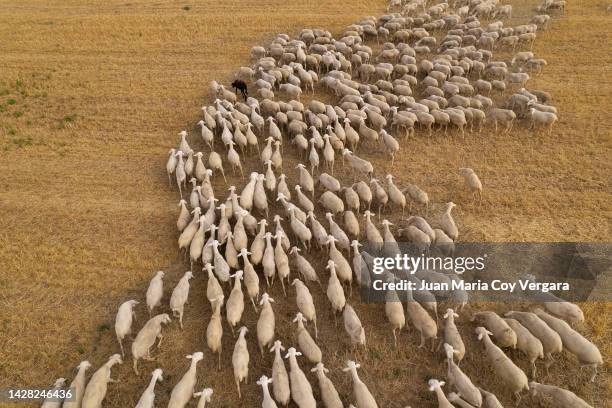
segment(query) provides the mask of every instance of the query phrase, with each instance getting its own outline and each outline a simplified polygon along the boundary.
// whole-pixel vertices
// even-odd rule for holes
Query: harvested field
[[[229,84],[237,67],[248,64],[250,47],[267,43],[279,31],[295,36],[303,27],[322,27],[336,34],[363,16],[383,14],[387,1],[231,1],[173,2],[65,1],[60,5],[34,0],[6,1],[0,10],[0,236],[0,386],[49,386],[57,376],[72,379],[74,366],[86,358],[97,368],[117,349],[113,326],[117,305],[130,298],[142,300],[150,278],[157,269],[166,271],[164,310],[172,288],[187,269],[176,250],[177,189],[168,185],[164,168],[168,149],[175,146],[182,128],[197,136],[201,105],[212,103],[208,83],[214,79]],[[551,93],[560,118],[551,135],[516,126],[510,134],[495,134],[490,127],[461,139],[454,131],[429,138],[423,130],[402,144],[393,169],[382,150],[367,155],[381,175],[392,171],[398,185],[413,181],[431,194],[433,218],[441,213],[445,201],[455,201],[461,240],[474,242],[533,241],[610,241],[612,122],[606,110],[612,98],[612,55],[604,48],[612,39],[610,16],[603,1],[587,0],[567,7],[564,15],[554,14],[550,29],[538,35],[532,51],[549,64],[527,84],[529,89],[543,89]],[[197,391],[206,386],[214,389],[213,407],[259,407],[260,390],[254,381],[271,366],[272,353],[262,360],[256,346],[254,324],[257,316],[247,303],[243,319],[252,330],[247,335],[251,357],[249,383],[243,386],[243,401],[237,400],[230,360],[234,339],[225,325],[222,372],[216,372],[216,359],[206,347],[205,333],[211,310],[205,298],[206,281],[196,270],[182,332],[175,320],[164,332],[164,346],[156,355],[165,379],[157,388],[157,405],[162,406],[189,363],[183,356],[202,350],[206,356],[199,366]],[[368,349],[357,353],[361,376],[382,407],[435,406],[434,396],[426,388],[427,378],[444,378],[446,369],[441,355],[421,352],[414,329],[401,332],[399,350],[395,350],[382,305],[360,305],[355,296],[351,301],[366,328]],[[340,324],[336,329],[324,293],[313,287],[319,318],[319,342],[333,381],[348,406],[351,385],[349,376],[339,370],[352,354]],[[612,382],[605,366],[594,384],[587,383],[572,357],[563,355],[555,362],[544,382],[568,388],[597,408],[609,405]],[[512,398],[496,381],[488,363],[482,363],[482,346],[475,340],[472,323],[459,326],[468,351],[461,369],[509,406]],[[104,407],[134,406],[155,364],[141,363],[141,377],[133,376],[130,359],[112,370],[121,383],[110,385]],[[610,303],[583,303],[586,321],[580,331],[599,346],[608,364],[612,353],[610,338]],[[277,283],[270,292],[276,300],[277,334],[288,347],[295,329],[289,323],[296,311],[292,295],[285,301]],[[483,202],[478,207],[462,189],[456,170],[464,165],[476,169],[485,187]],[[528,21],[537,2],[519,0],[509,25]],[[286,156],[286,175],[294,182],[296,157],[293,151]],[[135,325],[139,329],[148,316],[141,301]],[[223,181],[215,177],[214,187],[220,199],[226,197]],[[337,161],[337,178],[350,180],[350,172]],[[253,157],[244,163],[245,173],[261,167]],[[506,305],[480,305],[471,308],[507,311]],[[547,406],[526,395],[521,406]],[[515,351],[509,354],[525,370],[528,362]],[[330,93],[317,90],[316,99],[331,101]],[[242,188],[239,176],[228,180]],[[494,55],[508,59],[510,52]]]

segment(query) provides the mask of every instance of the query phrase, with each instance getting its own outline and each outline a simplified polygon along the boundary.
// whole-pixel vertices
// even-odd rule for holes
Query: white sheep
[[[148,361],[154,360],[150,355],[150,348],[154,345],[155,341],[159,339],[157,347],[159,349],[163,337],[161,333],[162,324],[168,324],[171,320],[169,314],[160,314],[149,319],[138,333],[132,344],[131,348],[133,360],[133,369],[137,376],[138,374],[137,364],[138,359],[142,358]]]
[[[564,347],[571,353],[575,355],[581,367],[593,367],[593,373],[589,381],[593,382],[597,374],[597,367],[603,364],[603,360],[598,347],[572,328],[568,323],[563,320],[550,315],[541,309],[537,308],[533,312],[550,327],[558,333],[562,341]]]
[[[244,281],[247,292],[247,294],[249,297],[256,312],[257,308],[255,304],[255,299],[259,298],[259,278],[253,266],[249,260],[247,256],[251,254],[246,248],[242,248],[240,254],[243,260]]]
[[[517,349],[524,353],[529,360],[532,367],[532,377],[535,378],[536,370],[535,360],[538,358],[544,358],[544,353],[541,341],[531,333],[515,319],[505,318],[504,320],[516,334],[517,338],[517,343],[516,345]]]
[[[392,327],[392,331],[394,338],[394,345],[397,349],[397,339],[396,330],[399,330],[401,332],[406,323],[405,315],[403,305],[399,299],[397,292],[394,290],[387,290],[385,294],[385,313],[388,320]],[[391,280],[394,278],[390,278]]]
[[[445,211],[441,217],[440,222],[441,229],[445,232],[446,235],[454,241],[456,241],[458,237],[459,233],[458,229],[454,220],[451,214],[452,209],[457,206],[452,202],[448,202]]]
[[[336,265],[334,261],[330,259],[327,264],[326,269],[330,269],[330,276],[327,288],[326,293],[331,305],[333,314],[335,319],[337,312],[341,312],[345,305],[346,301],[345,294],[339,279],[338,278],[336,270]]]
[[[359,344],[365,347],[366,345],[366,340],[365,331],[359,318],[352,306],[350,304],[346,304],[343,310],[343,318],[344,326],[345,330],[349,337],[351,341],[351,345]]]
[[[101,366],[91,377],[84,391],[81,407],[84,408],[102,408],[102,403],[106,395],[108,383],[115,383],[119,381],[111,378],[111,368],[116,364],[122,364],[123,360],[119,354],[113,354],[104,365]]]
[[[234,377],[238,391],[239,399],[241,396],[240,383],[244,380],[248,379],[249,361],[249,354],[245,337],[245,336],[248,331],[247,327],[242,326],[239,331],[239,336],[234,348],[232,356],[232,364],[234,373]]]
[[[204,357],[202,352],[196,352],[191,355],[185,356],[192,361],[188,370],[174,387],[171,393],[168,408],[184,408],[189,402],[193,395],[197,379],[196,375],[197,363]]]
[[[273,391],[274,397],[282,406],[287,406],[290,400],[290,387],[288,374],[280,351],[286,350],[282,345],[280,340],[276,340],[270,351],[276,353],[272,367]]]
[[[62,403],[62,399],[58,396],[54,396],[55,392],[53,392],[51,396],[46,398],[40,408],[59,408]],[[64,378],[58,378],[54,383],[53,387],[53,391],[58,391],[62,389],[65,385],[66,379]]]
[[[155,394],[154,390],[157,382],[163,381],[163,373],[162,369],[158,368],[152,372],[152,376],[150,381],[148,385],[142,394],[137,403],[136,408],[154,408]]]
[[[298,272],[306,282],[317,282],[321,287],[321,283],[317,274],[315,270],[307,259],[300,254],[299,255],[300,249],[295,246],[291,248],[290,253],[295,256],[295,265]]]
[[[161,304],[161,300],[163,296],[163,283],[164,271],[158,271],[152,279],[147,289],[146,294],[146,302],[149,314],[151,317],[153,309]]]
[[[552,132],[552,128],[554,124],[558,119],[557,114],[550,112],[545,112],[539,111],[532,107],[529,112],[530,112],[532,124],[531,123],[531,128],[535,128],[536,126],[540,126],[544,128],[548,128],[549,136]]]
[[[520,392],[523,390],[529,390],[528,379],[524,372],[513,363],[511,359],[507,357],[503,351],[493,343],[489,337],[492,333],[488,331],[483,327],[477,327],[476,332],[478,339],[484,342],[486,353],[493,366],[495,372],[506,389],[514,393],[518,401],[520,401]]]
[[[182,330],[183,328],[182,320],[184,311],[184,306],[187,302],[189,291],[189,280],[194,277],[192,271],[187,271],[179,281],[173,291],[170,300],[170,307],[174,317],[178,314],[180,326]]]
[[[294,279],[291,286],[295,286],[296,292],[296,304],[299,310],[302,314],[305,319],[313,322],[315,331],[315,338],[319,337],[318,336],[316,311],[313,299],[311,294],[308,288],[302,281],[298,279]]]
[[[440,381],[436,379],[430,379],[428,382],[429,390],[436,393],[436,395],[438,402],[438,407],[441,408],[455,408],[449,401],[443,391],[441,387],[445,385],[445,381]]]
[[[214,302],[212,305],[213,309],[209,323],[206,330],[206,337],[207,345],[213,353],[218,353],[218,369],[221,370],[221,364],[222,342],[223,331],[221,315],[221,308],[223,304],[224,295],[220,295]]]
[[[432,339],[432,352],[435,346],[435,341],[437,337],[437,324],[422,306],[415,300],[412,294],[412,290],[408,289],[407,292],[407,313],[416,329],[420,332],[421,342],[418,347],[424,347],[426,339]]]
[[[230,294],[226,303],[226,317],[233,334],[234,332],[234,328],[241,320],[244,309],[244,296],[242,290],[241,282],[244,272],[239,270],[233,275],[230,276],[234,278],[234,286]]]
[[[268,347],[274,339],[275,331],[275,316],[271,304],[274,300],[266,292],[261,296],[260,305],[262,306],[257,323],[257,337],[260,350],[263,358],[264,347]]]
[[[474,385],[470,379],[455,363],[453,359],[454,353],[455,351],[451,345],[445,342],[443,346],[446,354],[447,364],[447,378],[450,386],[455,388],[464,400],[474,406],[480,407],[482,403],[482,397],[478,388]]]
[[[197,408],[205,408],[207,402],[210,402],[213,394],[213,390],[210,388],[206,388],[202,390],[202,391],[194,393],[193,396],[195,398],[199,398]]]
[[[135,300],[128,300],[120,305],[115,320],[115,329],[116,337],[120,345],[122,357],[124,357],[124,349],[122,344],[122,340],[131,333],[132,320],[135,320],[135,313],[134,308],[139,302]]]
[[[459,168],[459,174],[463,177],[466,188],[472,193],[474,197],[478,197],[482,201],[482,184],[478,176],[473,169],[469,168]]]
[[[268,387],[268,384],[273,383],[273,380],[264,375],[263,374],[257,382],[262,388],[263,395],[262,408],[277,408],[276,404],[270,395]]]
[[[463,341],[454,321],[455,318],[460,317],[453,309],[449,308],[446,312],[443,317],[446,321],[444,327],[444,342],[448,344],[453,347],[454,351],[454,355],[457,359],[457,365],[461,362],[465,354],[465,346]]]
[[[322,353],[320,349],[303,324],[307,321],[305,317],[299,311],[293,321],[293,322],[297,322],[297,326],[296,335],[300,349],[302,352],[311,363],[319,363],[322,359]]]
[[[304,373],[298,365],[296,357],[302,355],[294,347],[289,348],[285,357],[289,362],[290,369],[289,374],[291,390],[291,398],[299,408],[316,408],[316,402],[313,395],[312,388]]]
[[[547,396],[551,398],[556,408],[591,408],[593,407],[583,400],[574,393],[568,390],[553,385],[541,384],[533,381],[529,383],[530,390],[533,396],[537,396],[538,394]]]
[[[322,362],[318,362],[315,367],[311,369],[311,372],[316,372],[317,377],[322,400],[325,407],[328,408],[343,408],[343,405],[339,395],[334,385],[329,378],[324,374],[330,371],[326,368],[325,368]]]
[[[505,314],[505,316],[515,319],[531,332],[535,337],[539,339],[542,344],[544,354],[548,360],[545,365],[547,372],[553,361],[553,353],[562,353],[563,344],[561,338],[558,333],[547,325],[543,320],[533,313],[529,312],[510,311]]]
[[[69,388],[73,390],[73,397],[69,400],[63,402],[62,408],[80,408],[82,403],[83,396],[86,385],[86,371],[91,367],[91,363],[86,360],[81,361],[77,367],[78,371],[75,377],[70,384]]]
[[[480,391],[483,398],[483,408],[503,408],[502,404],[500,403],[495,394],[494,394],[483,389],[479,387],[479,391]]]
[[[366,385],[361,380],[358,375],[357,370],[361,365],[349,360],[347,363],[347,367],[342,370],[345,372],[350,372],[352,378],[353,388],[353,394],[358,408],[379,408],[373,396]]]
[[[516,334],[506,322],[497,313],[490,311],[483,311],[472,314],[470,321],[473,322],[475,321],[480,324],[485,326],[486,329],[492,332],[495,338],[495,341],[499,347],[505,348],[506,347],[516,348],[517,340]]]
[[[190,219],[190,215],[189,211],[186,206],[187,202],[186,200],[182,199],[179,201],[180,213],[179,211],[179,216],[177,220],[177,229],[181,232],[184,230],[189,223]]]

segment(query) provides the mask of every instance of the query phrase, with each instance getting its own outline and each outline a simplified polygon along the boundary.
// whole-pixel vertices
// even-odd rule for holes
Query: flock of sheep
[[[423,250],[438,247],[451,254],[459,232],[451,214],[451,202],[434,229],[427,218],[430,197],[416,185],[396,186],[390,173],[382,181],[365,153],[380,146],[393,161],[405,138],[417,129],[446,131],[450,126],[464,137],[489,123],[508,132],[519,118],[531,126],[551,128],[558,118],[548,93],[524,88],[531,72],[540,72],[547,62],[528,51],[517,52],[510,61],[495,60],[493,51],[532,45],[537,33],[550,23],[549,10],[563,10],[565,1],[544,0],[531,23],[507,28],[502,21],[511,15],[512,7],[493,0],[452,0],[432,4],[426,0],[390,0],[388,13],[378,18],[368,17],[346,28],[338,40],[325,30],[303,29],[296,39],[280,33],[267,48],[254,47],[251,54],[256,63],[237,72],[238,82],[256,88],[259,98],[245,97],[241,103],[234,92],[213,81],[215,104],[202,108],[201,134],[190,142],[204,146],[208,153],[192,150],[187,132],[181,132],[179,146],[171,150],[166,168],[170,182],[175,179],[179,190],[178,245],[192,265],[171,292],[169,308],[182,326],[192,278],[202,279],[202,274],[192,272],[201,267],[207,278],[206,296],[213,309],[206,331],[206,346],[217,355],[220,367],[224,320],[237,338],[231,359],[238,396],[249,373],[248,333],[253,330],[261,353],[274,352],[273,364],[266,373],[257,373],[264,408],[288,405],[291,400],[299,407],[343,407],[348,400],[358,408],[378,407],[376,400],[358,374],[358,363],[348,360],[344,369],[352,378],[353,396],[339,395],[323,363],[326,359],[318,345],[317,312],[310,289],[323,289],[334,315],[340,315],[348,338],[355,347],[366,346],[366,333],[355,310],[349,303],[353,285],[369,285],[371,254],[359,250],[362,241],[371,247],[396,246],[396,236],[414,243]],[[594,368],[592,381],[602,360],[598,348],[573,328],[584,320],[580,307],[560,300],[549,302],[531,312],[510,310],[503,318],[491,311],[473,313],[470,320],[478,323],[475,334],[484,345],[485,355],[502,385],[518,397],[524,389],[553,399],[556,407],[589,407],[587,403],[567,389],[535,382],[537,359],[546,359],[546,369],[563,349],[575,355],[580,365]],[[408,293],[409,302],[399,302],[395,291],[389,291],[384,310],[397,344],[396,331],[406,327],[406,314],[421,338],[420,348],[430,339],[445,354],[448,367],[446,383],[432,378],[427,384],[437,397],[439,407],[502,407],[495,395],[477,386],[459,365],[467,349],[455,324],[456,310],[448,308],[439,327],[436,296],[430,292]],[[86,380],[87,361],[81,362],[71,386],[77,391],[75,400],[63,402],[63,407],[100,408],[105,397],[113,366],[124,361],[124,341],[131,333],[136,299],[121,304],[114,324],[120,351]],[[138,362],[152,360],[151,349],[161,346],[164,326],[172,320],[168,313],[155,314],[164,294],[164,272],[158,271],[151,281],[145,296],[150,318],[138,331],[130,347],[134,373],[138,374]],[[276,307],[285,307],[291,294],[297,306],[295,343],[286,350],[276,335],[274,301],[265,290],[278,280],[287,299]],[[200,350],[188,356],[191,365],[172,389],[168,408],[186,407],[194,397],[202,408],[212,399],[212,388],[195,392],[197,363],[205,356]],[[259,157],[263,171],[250,173],[242,187],[231,186],[226,199],[213,190],[212,176],[224,178],[229,168],[243,176],[243,159],[248,155]],[[136,407],[153,407],[156,383],[162,380],[162,368],[156,368]],[[316,86],[329,90],[338,102],[335,106],[312,99],[305,105],[299,101],[303,92],[314,92]],[[475,201],[480,199],[482,183],[473,169],[464,168],[459,171]],[[530,360],[532,381],[505,353],[507,347],[520,349]],[[298,180],[290,180],[282,173],[284,156],[298,157]],[[389,221],[375,222],[391,207],[404,227],[393,232]],[[344,169],[348,167],[354,180],[339,180],[333,176],[338,156]],[[245,294],[259,316],[257,322],[244,321]],[[321,391],[316,395],[303,368],[309,364]],[[317,271],[311,262],[322,257],[327,271]],[[43,407],[61,407],[61,402],[46,401]],[[436,279],[462,279],[434,272]],[[460,292],[454,298],[462,305],[468,301]],[[54,387],[65,387],[65,379],[59,378]],[[426,273],[414,279],[430,279]],[[516,90],[506,97],[507,87]],[[366,223],[358,221],[361,211]],[[289,361],[288,372],[283,357]]]

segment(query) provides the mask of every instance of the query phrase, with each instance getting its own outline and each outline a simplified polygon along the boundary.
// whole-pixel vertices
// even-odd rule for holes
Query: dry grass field
[[[187,267],[179,261],[176,248],[177,191],[168,187],[164,166],[168,149],[176,143],[181,128],[194,132],[201,105],[211,101],[207,83],[214,79],[229,81],[237,67],[248,64],[249,47],[267,42],[277,32],[297,33],[302,27],[323,27],[335,33],[364,15],[381,15],[387,0],[217,1],[84,1],[0,0],[0,268],[0,386],[46,386],[59,376],[72,377],[71,368],[84,358],[98,366],[117,349],[113,326],[117,306],[128,298],[142,299],[154,270],[167,270],[166,289],[173,287]],[[411,180],[423,187],[438,204],[454,200],[463,241],[610,241],[612,210],[612,120],[607,111],[612,100],[612,23],[603,0],[585,0],[571,4],[536,41],[533,51],[549,63],[542,73],[529,82],[529,87],[551,91],[561,119],[550,136],[526,131],[523,125],[508,135],[496,135],[491,129],[461,138],[436,135],[432,141],[422,134],[402,144],[401,156],[392,171],[399,185]],[[182,333],[174,321],[165,332],[164,346],[157,355],[166,380],[158,387],[158,405],[163,406],[172,387],[189,364],[184,355],[201,349],[206,354],[199,366],[198,388],[212,386],[214,407],[259,407],[259,390],[253,381],[271,366],[271,354],[262,361],[255,346],[255,329],[248,334],[252,360],[249,384],[243,387],[244,400],[237,400],[229,361],[234,341],[226,332],[223,371],[215,371],[216,359],[205,346],[205,330],[211,310],[204,296],[205,280],[196,272]],[[369,349],[356,357],[362,364],[360,374],[383,407],[434,406],[433,395],[424,387],[427,378],[446,376],[441,356],[416,351],[417,335],[411,330],[400,335],[400,350],[394,350],[382,305],[356,305],[368,336]],[[587,384],[571,357],[559,358],[544,381],[569,388],[596,407],[609,406],[612,381],[605,368],[595,384]],[[315,299],[321,318],[319,337],[334,382],[343,396],[350,393],[349,377],[337,370],[351,354],[343,332],[335,328],[324,297],[318,294]],[[129,361],[113,370],[120,383],[110,385],[105,407],[133,407],[154,365],[142,364],[144,374],[135,379]],[[586,323],[581,330],[597,343],[609,364],[612,353],[610,303],[585,303]],[[469,351],[463,369],[485,388],[497,393],[509,406],[510,396],[495,382],[488,364],[480,362],[482,346],[474,340],[472,324],[464,324],[461,329]],[[466,166],[476,169],[485,185],[484,203],[478,208],[461,190],[455,169]],[[283,301],[279,285],[274,286],[278,332],[285,344],[292,339],[293,327],[286,323],[295,313],[293,301]],[[530,18],[535,1],[517,0],[513,22]],[[392,170],[381,151],[370,156],[381,173]],[[247,306],[244,319],[251,328],[257,315]],[[524,397],[522,406],[541,406],[532,397]],[[144,307],[139,307],[137,328],[145,319]],[[222,182],[215,189],[224,197]],[[528,363],[515,354],[523,368]]]

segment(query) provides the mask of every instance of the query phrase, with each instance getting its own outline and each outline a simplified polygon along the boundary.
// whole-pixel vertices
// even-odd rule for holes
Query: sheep
[[[350,241],[348,237],[344,231],[338,225],[333,219],[333,214],[327,211],[326,216],[329,223],[329,229],[330,235],[332,235],[337,243],[337,246],[343,249],[348,251],[350,247]]]
[[[312,363],[317,363],[321,362],[322,354],[320,349],[308,331],[304,326],[306,319],[299,311],[293,321],[293,322],[297,322],[297,328],[296,335],[300,349],[306,358]]]
[[[539,339],[532,334],[515,319],[505,318],[504,320],[517,335],[517,348],[526,355],[529,360],[532,367],[532,377],[535,378],[536,370],[535,360],[538,358],[544,358],[543,346]]]
[[[91,377],[84,391],[81,406],[83,408],[102,408],[102,403],[106,395],[108,383],[115,383],[119,381],[111,378],[111,370],[114,365],[123,363],[122,357],[118,354],[113,354],[104,365],[101,366]]]
[[[549,301],[542,302],[547,311],[552,314],[563,319],[571,325],[573,325],[584,322],[584,314],[580,307],[575,304],[563,300],[549,293],[548,292],[547,298],[551,300]]]
[[[320,248],[328,245],[328,234],[326,230],[316,218],[312,210],[308,212],[307,218],[310,219],[310,228],[312,232],[318,247]]]
[[[282,345],[280,340],[276,340],[270,351],[276,353],[272,367],[273,393],[277,402],[284,406],[287,406],[290,400],[290,388],[289,379],[283,359],[280,352],[286,350]]]
[[[359,157],[349,150],[345,148],[342,151],[343,158],[347,160],[351,168],[355,171],[354,176],[356,179],[357,173],[362,173],[368,177],[372,176],[374,171],[373,166],[370,162]]]
[[[179,216],[177,220],[177,229],[181,232],[186,228],[189,223],[190,219],[189,211],[186,206],[186,200],[182,199],[179,202],[180,211]]]
[[[301,162],[295,167],[299,169],[299,178],[298,185],[304,190],[311,193],[314,198],[314,182],[312,177],[305,167]]]
[[[387,184],[388,196],[392,204],[402,208],[402,218],[404,215],[406,203],[406,198],[404,194],[393,182],[393,176],[390,174],[386,174],[385,179],[387,180]]]
[[[289,277],[290,270],[288,257],[283,248],[282,241],[283,236],[284,238],[284,233],[282,230],[277,232],[275,236],[276,242],[274,249],[274,257],[273,261],[282,286],[284,296],[286,297],[286,292],[284,283],[284,279]]]
[[[201,216],[199,222],[199,227],[191,240],[189,249],[190,265],[191,269],[193,269],[193,265],[201,256],[204,243],[204,239],[206,224],[207,226],[206,216]]]
[[[295,264],[298,272],[303,279],[308,282],[317,282],[321,285],[319,278],[315,270],[305,257],[299,254],[300,249],[295,246],[291,248],[289,253],[295,255]],[[315,333],[316,331],[316,324],[315,326]]]
[[[440,381],[436,379],[430,379],[428,382],[429,390],[436,393],[438,404],[438,408],[455,408],[449,401],[445,395],[441,387],[445,385],[445,381]]]
[[[239,329],[239,337],[235,345],[232,357],[232,364],[234,373],[234,377],[238,391],[239,399],[241,396],[240,383],[248,378],[249,353],[247,348],[247,344],[245,339],[245,335],[248,329],[244,326]]]
[[[563,346],[562,340],[558,333],[547,325],[542,319],[533,313],[528,312],[510,311],[505,314],[504,317],[509,317],[516,320],[531,332],[535,337],[539,339],[542,344],[544,354],[548,360],[545,365],[547,372],[553,361],[552,353],[561,353]]]
[[[115,331],[117,340],[120,346],[122,357],[125,355],[123,346],[122,341],[125,337],[131,333],[131,328],[133,319],[135,319],[135,313],[134,308],[139,302],[135,300],[128,300],[120,305],[115,320]]]
[[[502,405],[494,394],[483,389],[479,387],[479,391],[480,391],[483,398],[483,408],[503,408],[503,406]]]
[[[511,328],[497,313],[490,311],[483,311],[472,314],[470,321],[478,323],[485,326],[486,329],[492,332],[496,340],[497,345],[503,348],[507,347],[516,348],[517,340],[516,333]]]
[[[417,186],[413,184],[407,184],[406,188],[401,192],[408,195],[411,201],[409,209],[410,212],[412,209],[412,202],[416,202],[417,204],[425,206],[427,214],[429,199],[428,194]]]
[[[154,408],[155,394],[154,389],[157,382],[163,381],[163,373],[162,369],[158,368],[152,372],[152,376],[149,384],[142,394],[137,403],[136,408]]]
[[[298,205],[305,211],[308,212],[310,211],[314,211],[314,205],[310,199],[304,194],[301,191],[302,187],[299,185],[295,185],[294,188],[296,192]]]
[[[202,352],[196,352],[185,357],[191,360],[190,366],[181,379],[174,387],[172,390],[168,404],[168,408],[184,408],[189,402],[193,394],[197,379],[196,375],[197,363],[204,357]]]
[[[61,390],[65,386],[66,378],[58,378],[54,383],[52,390],[51,396],[45,398],[41,408],[60,408],[62,401],[61,397],[57,396],[57,397],[52,395],[56,393],[54,392]]]
[[[218,248],[220,244],[218,240],[214,240],[211,245],[213,249],[213,262],[215,274],[220,281],[229,283],[230,275],[230,267],[225,258],[219,251]],[[239,225],[239,221],[235,224]],[[235,225],[235,230],[237,228]]]
[[[400,229],[398,232],[400,237],[404,237],[408,238],[410,242],[414,245],[419,252],[422,253],[426,252],[431,244],[431,240],[427,234],[418,228],[413,225],[409,225],[406,229]]]
[[[334,261],[330,259],[327,264],[326,269],[330,269],[330,276],[327,287],[326,294],[331,305],[333,314],[335,320],[336,316],[336,312],[341,312],[344,307],[346,303],[345,295],[341,284],[338,278],[336,270],[336,265]]]
[[[175,152],[175,156],[178,157],[178,161],[176,165],[175,172],[175,176],[178,188],[179,188],[179,194],[182,199],[182,187],[180,186],[186,187],[186,176],[185,165],[183,160],[184,154],[181,150]]]
[[[401,332],[406,323],[405,315],[402,303],[400,301],[397,292],[394,290],[387,290],[385,294],[385,313],[388,320],[392,327],[392,331],[394,339],[394,345],[397,349],[397,339],[396,330],[399,330]]]
[[[574,393],[568,390],[556,386],[538,383],[533,381],[529,383],[532,396],[543,395],[551,398],[555,407],[562,408],[593,408],[588,403],[583,400]]]
[[[221,156],[216,151],[212,151],[209,155],[208,162],[208,168],[213,171],[217,171],[217,170],[221,173],[224,180],[227,183],[226,177],[224,173]]]
[[[182,319],[184,311],[184,306],[187,302],[188,295],[189,291],[189,280],[194,277],[192,271],[187,271],[179,281],[173,291],[170,300],[170,307],[174,317],[178,314],[179,320],[180,328],[183,329]]]
[[[291,398],[299,408],[316,408],[316,402],[313,396],[312,388],[305,375],[298,365],[296,357],[301,355],[303,353],[297,352],[295,348],[292,347],[288,349],[285,359],[289,359],[290,370],[289,374],[291,390]]]
[[[163,336],[161,335],[162,324],[168,324],[171,320],[169,314],[160,314],[149,319],[138,333],[131,346],[131,350],[133,359],[133,369],[136,375],[138,375],[137,363],[140,358],[150,361],[154,359],[150,355],[150,350],[157,339],[159,339],[157,347],[159,350]]]
[[[592,367],[594,371],[589,381],[593,382],[597,374],[597,367],[603,364],[603,360],[600,352],[596,345],[591,342],[584,337],[563,320],[555,317],[548,314],[540,308],[536,308],[533,312],[560,336],[563,346],[571,353],[575,355],[582,368],[585,367]]]
[[[475,407],[463,399],[461,398],[460,394],[454,392],[450,392],[447,397],[450,402],[456,406],[460,407],[461,408],[472,408]]]
[[[312,232],[307,228],[305,224],[296,217],[296,207],[292,205],[290,208],[290,225],[292,230],[294,234],[299,240],[305,249],[308,250],[310,249],[310,242],[312,238]]]
[[[326,408],[343,408],[343,404],[337,391],[335,387],[329,378],[324,374],[330,371],[326,368],[325,368],[322,362],[319,362],[315,367],[311,369],[311,372],[316,372],[317,377],[319,385],[321,396],[323,403]]]
[[[260,305],[262,306],[257,323],[257,338],[262,357],[264,354],[264,347],[268,347],[274,339],[275,331],[275,316],[271,304],[274,300],[266,292],[261,296]]]
[[[490,120],[494,122],[495,126],[496,133],[498,129],[498,122],[506,125],[504,130],[507,134],[512,128],[513,124],[516,119],[516,114],[510,110],[497,108],[493,108],[488,112],[487,117]]]
[[[340,182],[335,178],[326,173],[322,173],[319,177],[318,181],[321,186],[326,190],[331,191],[335,193],[339,192],[341,188]]]
[[[373,396],[366,385],[360,379],[358,375],[357,370],[361,365],[353,361],[349,360],[347,363],[347,367],[342,370],[345,372],[350,372],[352,378],[353,388],[353,394],[358,408],[379,408]]]
[[[244,309],[244,297],[240,281],[243,279],[244,271],[239,270],[233,275],[230,276],[234,278],[234,285],[226,303],[226,317],[233,334],[234,332],[234,327],[240,322]]]
[[[210,388],[206,388],[202,390],[202,391],[194,393],[192,397],[197,398],[199,397],[197,408],[205,408],[206,403],[211,401],[211,398],[213,394],[213,390]]]
[[[178,241],[179,250],[187,249],[190,245],[191,241],[196,233],[199,227],[200,223],[200,215],[201,211],[200,207],[196,207],[192,212],[193,213],[193,217],[189,224],[185,228],[179,236]]]
[[[171,175],[175,172],[178,162],[176,149],[170,149],[169,154],[168,152],[169,156],[166,165],[166,169],[168,177],[169,182],[169,186],[171,186]]]
[[[277,408],[276,404],[270,395],[268,387],[268,383],[273,383],[273,380],[264,375],[263,374],[257,382],[262,388],[263,395],[262,408]]]
[[[478,197],[479,200],[482,200],[482,184],[478,176],[473,169],[469,168],[459,168],[459,175],[464,178],[464,183],[467,189],[471,192],[474,197]]]
[[[344,211],[344,203],[336,194],[331,191],[325,191],[320,197],[318,201],[323,207],[326,211],[331,213],[336,214],[340,213]]]
[[[440,220],[440,225],[442,229],[448,237],[455,241],[457,240],[459,234],[458,229],[453,218],[451,214],[452,209],[457,205],[452,202],[448,202],[445,211],[442,216]]]
[[[347,283],[352,294],[352,289],[351,285],[352,281],[352,271],[349,263],[342,253],[336,248],[336,240],[331,234],[328,238],[327,243],[329,246],[329,257],[334,263],[336,272],[338,277],[343,284]]]
[[[351,341],[351,345],[360,344],[365,347],[366,343],[365,331],[362,325],[360,320],[352,306],[347,303],[344,307],[344,309],[342,312],[342,316],[344,323],[344,329],[348,335]]]
[[[305,318],[307,320],[313,321],[314,325],[315,333],[315,338],[319,337],[318,336],[317,322],[316,315],[316,311],[313,300],[312,296],[308,288],[303,282],[298,279],[294,279],[291,286],[295,286],[296,290],[296,304],[299,310]]]
[[[455,249],[454,241],[441,229],[434,229],[435,239],[434,243],[436,248],[445,256],[449,256],[453,254]]]
[[[465,346],[462,339],[460,334],[455,324],[454,319],[460,316],[452,309],[448,307],[447,311],[443,317],[446,321],[444,327],[444,343],[446,343],[453,347],[453,351],[454,355],[457,359],[457,364],[460,364],[465,354]]]
[[[218,369],[221,369],[222,338],[223,334],[223,329],[221,319],[221,309],[224,297],[222,294],[211,302],[211,306],[213,310],[209,323],[206,330],[206,337],[207,345],[213,353],[218,353]]]
[[[474,406],[480,407],[482,404],[482,397],[477,387],[473,385],[472,381],[470,379],[458,366],[453,359],[455,349],[449,344],[445,342],[443,346],[445,351],[447,360],[447,378],[450,386],[454,387],[465,401]]]
[[[73,390],[73,395],[72,399],[64,401],[62,408],[80,408],[82,403],[83,396],[86,385],[86,371],[91,367],[91,363],[86,360],[82,361],[77,366],[78,372],[70,384],[69,389]]]
[[[537,126],[547,127],[549,136],[552,132],[552,128],[554,124],[558,119],[555,113],[549,112],[545,112],[539,111],[532,107],[529,111],[531,116],[531,130]]]
[[[437,324],[422,306],[417,302],[415,300],[411,289],[407,289],[407,302],[406,306],[408,315],[412,323],[420,333],[421,341],[418,347],[421,348],[425,346],[425,342],[428,338],[432,340],[432,345],[431,350],[433,351],[435,347],[435,341],[437,338]]]
[[[484,342],[486,353],[492,363],[495,373],[501,380],[504,388],[514,393],[517,399],[517,404],[521,400],[520,392],[523,390],[529,390],[528,379],[524,372],[511,361],[504,353],[501,349],[494,344],[489,337],[492,333],[488,331],[483,327],[477,327],[476,332],[478,339]]]

